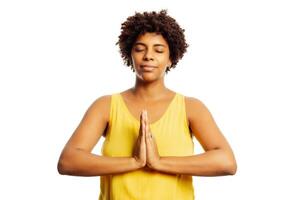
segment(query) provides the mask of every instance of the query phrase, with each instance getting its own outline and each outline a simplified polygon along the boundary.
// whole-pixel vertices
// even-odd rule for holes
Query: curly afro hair
[[[166,74],[171,68],[175,68],[177,63],[183,56],[188,46],[185,39],[184,32],[185,30],[181,28],[178,24],[175,19],[167,15],[167,10],[162,10],[158,13],[154,11],[150,12],[145,12],[141,13],[135,12],[135,15],[128,17],[126,21],[122,23],[121,28],[121,34],[119,35],[119,39],[116,45],[119,45],[120,53],[125,65],[130,66],[134,73],[134,70],[131,59],[131,51],[134,44],[138,36],[147,32],[161,34],[167,42],[169,46],[170,52],[170,58],[172,65],[166,69]]]

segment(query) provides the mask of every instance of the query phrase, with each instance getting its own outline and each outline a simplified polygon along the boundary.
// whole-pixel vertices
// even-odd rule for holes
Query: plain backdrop
[[[79,123],[90,104],[98,97],[127,89],[133,86],[135,76],[130,69],[123,64],[116,44],[122,22],[136,11],[159,11],[164,8],[185,29],[186,39],[189,47],[187,52],[176,68],[166,75],[166,85],[177,92],[200,99],[208,107],[219,127],[233,148],[238,164],[238,170],[235,176],[207,177],[194,177],[195,200],[205,200],[228,199],[234,200],[273,199],[300,199],[299,190],[299,129],[300,97],[299,93],[300,41],[300,7],[298,1],[285,0],[219,1],[176,1],[172,0],[132,1],[76,1],[58,0],[46,1],[30,0],[26,1],[2,0],[0,4],[0,135],[0,160],[1,186],[0,199],[98,199],[100,177],[79,177],[59,175],[56,167],[61,150]],[[103,137],[92,152],[100,154]],[[195,140],[195,153],[204,152]]]

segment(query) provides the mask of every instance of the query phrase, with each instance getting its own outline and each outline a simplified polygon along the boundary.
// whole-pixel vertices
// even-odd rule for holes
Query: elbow
[[[228,163],[224,165],[223,168],[224,174],[229,175],[235,175],[237,171],[237,164],[235,160],[231,160],[226,162]]]
[[[61,155],[57,165],[57,169],[59,174],[64,175],[71,175],[72,173],[72,163],[69,161],[71,160],[66,157],[67,156]]]
[[[221,166],[223,175],[235,175],[237,171],[237,163],[234,156],[232,152],[230,152],[224,151],[224,154],[222,155],[222,159],[219,159],[223,161],[222,162]]]
[[[57,165],[57,167],[58,173],[62,175],[66,175],[67,174],[67,170],[66,165],[64,161],[60,159]]]
[[[227,175],[235,175],[237,171],[237,165],[235,164],[231,164],[233,165],[228,166],[226,170]]]

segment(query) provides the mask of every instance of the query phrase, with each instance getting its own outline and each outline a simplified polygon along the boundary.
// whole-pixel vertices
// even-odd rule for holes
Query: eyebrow
[[[133,45],[140,45],[145,46],[147,45],[141,42],[137,42]],[[165,47],[165,45],[163,44],[155,44],[152,46],[160,46]]]

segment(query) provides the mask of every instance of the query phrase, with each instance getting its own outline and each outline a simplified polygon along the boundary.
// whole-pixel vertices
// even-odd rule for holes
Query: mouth
[[[147,72],[152,72],[152,71],[156,69],[154,68],[158,68],[156,66],[148,65],[141,65],[142,71]]]

